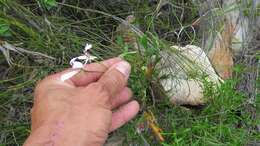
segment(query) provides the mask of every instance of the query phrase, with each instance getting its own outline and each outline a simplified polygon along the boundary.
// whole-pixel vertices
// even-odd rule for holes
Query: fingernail
[[[131,67],[129,63],[125,61],[120,61],[122,62],[117,63],[115,66],[116,69],[123,74],[128,78],[130,74]]]

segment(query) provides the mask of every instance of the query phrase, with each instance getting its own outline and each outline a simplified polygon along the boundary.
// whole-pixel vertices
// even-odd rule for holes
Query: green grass
[[[260,136],[255,129],[260,121],[251,115],[255,114],[247,107],[256,107],[259,102],[259,95],[253,105],[248,99],[248,93],[236,90],[237,86],[242,79],[243,70],[235,68],[236,75],[216,89],[212,83],[204,81],[204,93],[209,102],[201,109],[190,109],[170,104],[167,98],[161,99],[156,99],[155,92],[161,91],[158,81],[168,75],[161,76],[159,69],[155,67],[161,59],[158,52],[163,49],[169,49],[170,45],[200,44],[201,36],[197,34],[197,27],[194,34],[192,23],[199,19],[198,7],[189,1],[185,2],[181,0],[173,1],[166,5],[152,4],[148,1],[127,0],[117,1],[109,0],[105,1],[99,0],[82,1],[68,0],[64,3],[47,0],[36,1],[12,0],[0,0],[0,44],[5,41],[16,46],[32,51],[40,52],[55,58],[54,60],[35,55],[25,54],[18,54],[9,50],[12,64],[8,64],[4,55],[0,54],[0,146],[6,146],[21,145],[30,132],[30,109],[33,97],[32,93],[36,82],[51,73],[59,71],[69,67],[68,62],[71,58],[82,53],[85,43],[90,43],[95,46],[91,53],[101,60],[112,57],[122,56],[132,64],[132,73],[130,77],[129,85],[133,90],[136,99],[140,102],[142,109],[135,119],[111,135],[118,135],[123,136],[125,145],[133,144],[142,145],[146,142],[153,145],[244,145],[259,140]],[[157,140],[151,130],[146,125],[143,133],[138,133],[136,129],[144,122],[143,112],[148,110],[152,111],[157,119],[158,126],[162,128],[165,142],[161,143]],[[132,14],[136,17],[130,30],[121,32],[116,29],[128,15]],[[122,38],[126,35],[136,37],[139,50],[133,49],[130,43],[125,43]],[[176,58],[180,65],[189,61]],[[178,37],[174,32],[181,32]]]
[[[248,131],[249,127],[258,125],[260,122],[256,120],[252,120],[251,113],[245,109],[249,104],[245,95],[234,90],[237,80],[235,79],[231,79],[227,81],[217,89],[213,89],[212,86],[206,86],[205,93],[206,96],[211,96],[212,100],[209,101],[205,108],[198,110],[189,110],[185,108],[171,105],[166,103],[162,103],[151,106],[149,108],[155,115],[161,128],[163,129],[163,134],[166,140],[162,145],[245,145],[252,141],[257,137],[259,138],[259,134],[254,131]],[[142,145],[144,142],[140,135],[133,130],[142,122],[141,118],[138,118],[132,123],[119,130],[120,132],[128,131],[127,138],[127,143],[133,142]],[[148,142],[152,145],[159,145],[158,141],[154,141],[155,136],[151,136],[151,130],[146,130],[143,134]]]

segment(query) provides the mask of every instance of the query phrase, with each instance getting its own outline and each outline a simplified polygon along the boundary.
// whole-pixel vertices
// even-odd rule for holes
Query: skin
[[[71,69],[51,75],[40,81],[36,87],[34,95],[34,104],[31,113],[32,118],[31,133],[23,146],[69,146],[73,145],[78,146],[85,146],[89,145],[94,146],[99,146],[104,144],[109,133],[117,129],[136,116],[139,110],[139,104],[135,101],[130,101],[132,94],[131,90],[127,86],[127,82],[130,72],[130,65],[125,61],[119,58],[113,58],[99,63],[95,63],[84,66],[85,71],[81,71],[71,78],[65,81],[61,81],[61,76],[75,70]]]

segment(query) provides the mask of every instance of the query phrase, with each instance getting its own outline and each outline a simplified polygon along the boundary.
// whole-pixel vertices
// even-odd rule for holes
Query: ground
[[[137,117],[128,124],[111,134],[109,138],[118,141],[122,141],[124,145],[233,145],[256,145],[260,143],[259,126],[259,95],[258,91],[259,85],[259,36],[255,35],[255,39],[250,42],[252,47],[243,53],[234,57],[236,63],[233,69],[233,76],[218,87],[210,82],[204,81],[204,95],[207,100],[205,105],[197,107],[177,106],[170,103],[167,97],[159,98],[155,94],[160,88],[158,81],[162,78],[167,78],[167,76],[160,76],[160,71],[153,67],[161,60],[158,52],[172,45],[200,44],[202,38],[199,32],[200,28],[194,24],[200,18],[199,11],[200,7],[188,0],[163,1],[151,0],[140,1],[134,0],[83,0],[79,1],[69,0],[41,0],[37,1],[27,0],[18,0],[12,1],[0,0],[0,47],[7,43],[13,46],[0,50],[0,98],[0,146],[7,146],[22,145],[24,141],[30,132],[30,110],[32,103],[34,86],[39,80],[52,73],[68,68],[70,58],[80,55],[86,43],[93,43],[94,49],[90,52],[101,60],[112,57],[119,56],[123,57],[130,62],[133,68],[129,83],[134,93],[134,97],[141,103],[141,110]],[[149,113],[154,121],[154,127],[162,129],[161,134],[165,140],[161,140],[148,124],[144,113]],[[127,29],[120,27],[126,18],[132,14],[136,19],[132,22],[133,27]],[[134,50],[130,43],[137,39],[137,44],[143,51]],[[183,28],[183,32],[179,36],[174,32],[179,32]],[[194,31],[190,28],[194,28],[196,35],[194,39]]]

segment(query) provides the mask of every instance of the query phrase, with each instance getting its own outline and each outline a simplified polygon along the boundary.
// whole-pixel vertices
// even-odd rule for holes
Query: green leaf
[[[5,22],[0,20],[0,36],[3,36],[1,37],[6,36],[10,36],[11,35],[10,32],[10,28],[9,24],[5,23]]]
[[[57,4],[56,0],[41,0],[42,3],[44,7],[48,9],[49,10],[52,8],[57,6]]]
[[[3,5],[7,3],[7,0],[0,0],[0,4]],[[1,145],[0,144],[0,146],[1,146]]]
[[[141,45],[145,48],[143,49],[148,49],[148,43],[147,36],[145,34],[144,36],[140,38],[140,41]]]
[[[123,38],[121,36],[117,36],[116,39],[116,44],[117,44],[121,47],[123,47],[125,44]]]

